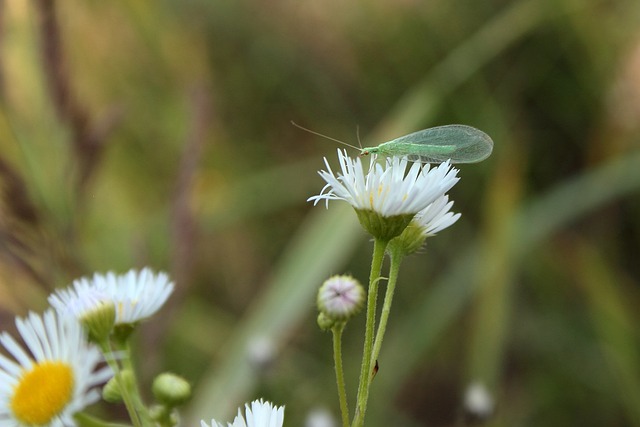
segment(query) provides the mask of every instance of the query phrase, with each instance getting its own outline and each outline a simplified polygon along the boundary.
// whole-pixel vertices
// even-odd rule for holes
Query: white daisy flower
[[[78,323],[61,316],[52,310],[48,310],[41,316],[32,312],[26,319],[16,318],[17,328],[26,346],[26,349],[6,332],[0,333],[0,343],[14,359],[0,355],[0,427],[66,427],[75,425],[73,415],[99,399],[100,394],[94,387],[111,378],[111,370],[104,368],[96,371],[97,364],[103,360],[97,348],[89,344],[82,329]]]
[[[459,180],[456,169],[452,167],[448,161],[433,168],[428,164],[414,163],[407,169],[410,163],[406,158],[395,157],[389,158],[383,163],[376,162],[376,157],[372,156],[368,172],[365,174],[359,157],[355,159],[350,158],[344,150],[337,150],[342,173],[334,174],[325,157],[326,171],[319,171],[320,175],[327,183],[319,195],[307,199],[316,203],[324,199],[328,205],[328,200],[345,200],[355,209],[361,224],[368,232],[378,239],[387,241],[401,234],[417,213],[424,209],[445,193]]]
[[[115,305],[116,312],[115,325],[136,323],[151,316],[162,307],[174,289],[174,285],[165,273],[155,273],[147,267],[139,272],[133,269],[123,275],[116,275],[111,271],[104,275],[96,274],[90,279],[82,278],[74,281],[71,288],[58,290],[49,297],[50,304],[60,312],[73,315],[77,317],[100,303],[111,302]]]
[[[329,200],[345,200],[357,210],[368,210],[373,211],[385,217],[418,213],[450,189],[458,181],[457,172],[447,161],[432,169],[429,164],[411,163],[405,158],[393,157],[383,164],[376,162],[376,156],[372,156],[368,173],[364,173],[360,157],[354,159],[350,158],[345,150],[337,150],[342,173],[334,174],[325,157],[326,171],[319,171],[320,175],[327,183],[319,195],[308,198],[316,204],[321,200],[325,200],[327,204]],[[410,163],[411,165],[407,173],[407,167]]]
[[[227,427],[282,427],[284,416],[284,406],[277,407],[269,402],[265,402],[262,400],[256,400],[251,403],[251,409],[248,404],[245,404],[245,417],[242,417],[241,408],[238,409],[238,414],[232,423],[227,423]],[[212,420],[210,425],[201,420],[201,427],[226,427],[222,423]]]

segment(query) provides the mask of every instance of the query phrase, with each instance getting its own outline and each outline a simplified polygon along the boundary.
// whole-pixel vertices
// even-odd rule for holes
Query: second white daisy
[[[147,267],[140,271],[132,270],[122,275],[117,275],[112,272],[104,274],[96,274],[91,278],[82,278],[74,281],[71,287],[57,291],[49,297],[50,304],[60,312],[73,315],[79,318],[88,311],[93,309],[98,305],[106,303],[113,303],[115,307],[115,325],[134,324],[151,316],[162,307],[173,291],[174,285],[165,273],[155,273]]]

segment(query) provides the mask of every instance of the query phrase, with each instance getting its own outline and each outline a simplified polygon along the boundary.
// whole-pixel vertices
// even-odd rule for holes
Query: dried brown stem
[[[64,54],[60,28],[56,16],[56,0],[36,0],[35,4],[39,12],[40,18],[42,57],[46,80],[52,102],[59,120],[66,124],[71,129],[73,150],[79,165],[78,180],[79,190],[85,187],[102,155],[105,141],[110,132],[104,132],[105,126],[100,126],[100,130],[93,129],[90,116],[86,108],[78,99],[73,90]],[[111,124],[109,130],[117,123],[112,120],[113,114],[109,114],[106,121]]]

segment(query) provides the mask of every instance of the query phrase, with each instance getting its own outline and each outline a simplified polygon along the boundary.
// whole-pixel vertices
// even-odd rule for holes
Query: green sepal
[[[115,305],[111,302],[101,302],[100,304],[88,311],[79,319],[81,323],[87,332],[90,340],[95,343],[100,343],[107,339],[111,333],[115,322]]]
[[[317,321],[318,325],[322,331],[327,331],[331,330],[334,326],[335,325],[340,322],[327,316],[325,313],[321,312],[318,314]]]
[[[363,228],[375,238],[384,241],[388,241],[401,234],[411,221],[415,215],[415,213],[398,215],[387,217],[383,216],[377,212],[370,210],[364,210],[356,209],[357,216]]]
[[[132,334],[135,330],[137,323],[121,323],[115,325],[113,329],[113,338],[119,346],[123,346],[129,339]]]

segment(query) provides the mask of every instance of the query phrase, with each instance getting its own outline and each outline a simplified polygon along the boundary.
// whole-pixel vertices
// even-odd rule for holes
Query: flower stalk
[[[404,257],[401,250],[394,248],[389,251],[390,260],[389,277],[386,290],[381,314],[377,332],[376,333],[370,362],[373,366],[378,359],[386,329],[398,276],[402,259]]]
[[[342,335],[346,324],[342,322],[337,324],[332,328],[334,360],[338,392],[342,423],[343,427],[349,427],[349,420],[350,418],[343,370],[342,353]]]
[[[378,284],[381,278],[381,270],[388,241],[375,239],[370,276],[368,294],[364,345],[357,399],[357,404],[352,427],[363,426],[372,375],[372,370],[371,357],[374,339],[376,308],[377,302]]]
[[[139,410],[138,405],[139,399],[135,399],[132,394],[131,386],[123,374],[124,370],[113,356],[114,353],[109,340],[105,339],[98,343],[107,363],[113,372],[114,378],[117,383],[122,400],[132,421],[134,427],[145,427],[143,424],[139,415]],[[124,357],[129,359],[129,353]]]

